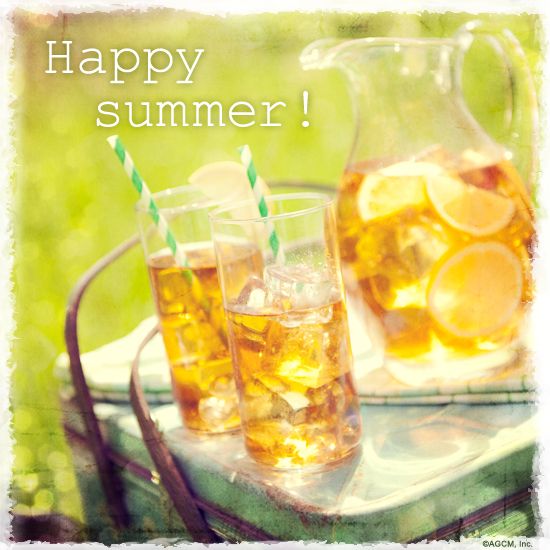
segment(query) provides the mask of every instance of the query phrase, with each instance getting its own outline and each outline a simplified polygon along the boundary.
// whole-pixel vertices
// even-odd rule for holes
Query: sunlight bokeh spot
[[[19,444],[14,446],[13,452],[15,469],[18,471],[29,469],[33,463],[34,459],[34,456],[31,450],[27,447],[23,445]]]
[[[39,482],[39,478],[38,474],[34,473],[19,475],[15,477],[15,481],[19,488],[28,493],[30,493],[36,490],[38,486]]]
[[[69,470],[62,470],[55,473],[55,477],[54,477],[56,489],[60,491],[65,492],[72,491],[76,486],[76,481],[73,473]]]
[[[48,456],[47,462],[49,467],[53,470],[56,470],[66,468],[68,464],[68,460],[66,455],[59,451],[52,451]]]
[[[50,490],[46,489],[41,489],[35,494],[34,501],[34,508],[37,509],[47,511],[51,510],[52,506],[54,502],[54,495]]]
[[[29,410],[25,409],[19,409],[14,412],[13,417],[13,427],[15,431],[20,432],[25,432],[29,430],[32,425],[33,421],[33,415]]]

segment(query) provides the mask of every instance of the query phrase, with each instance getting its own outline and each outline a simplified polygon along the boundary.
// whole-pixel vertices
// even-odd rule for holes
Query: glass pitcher
[[[493,34],[480,22],[470,22],[449,39],[364,38],[344,41],[322,40],[309,45],[300,58],[304,69],[341,68],[348,77],[357,125],[354,143],[340,185],[338,197],[338,229],[344,279],[351,308],[365,327],[375,349],[382,350],[385,366],[398,380],[415,386],[429,380],[469,379],[488,375],[517,364],[524,346],[527,307],[532,297],[531,258],[534,235],[534,214],[529,190],[535,169],[537,110],[533,81],[519,43],[508,30]],[[463,97],[461,81],[464,57],[475,37],[484,38],[503,59],[512,84],[509,114],[510,152],[490,138],[470,112]],[[525,150],[531,157],[519,164],[516,159],[525,158]],[[514,164],[526,175],[523,180]]]

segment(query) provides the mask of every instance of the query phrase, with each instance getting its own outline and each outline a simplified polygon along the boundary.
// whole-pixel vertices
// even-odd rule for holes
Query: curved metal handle
[[[109,458],[106,445],[93,406],[93,400],[82,368],[78,335],[78,316],[79,308],[82,298],[89,286],[102,271],[139,242],[139,235],[135,235],[117,247],[107,255],[95,263],[79,280],[73,289],[69,298],[67,307],[64,331],[66,346],[70,361],[70,370],[76,397],[84,422],[88,441],[97,466],[98,472],[110,514],[116,527],[120,529],[127,527],[129,523],[129,518],[124,499],[121,481],[116,474],[115,467]]]
[[[538,169],[538,139],[539,113],[534,82],[525,53],[516,37],[509,29],[497,28],[494,24],[478,21],[471,21],[461,27],[454,36],[461,46],[462,54],[458,68],[461,74],[463,57],[470,47],[475,38],[480,38],[486,41],[503,61],[507,71],[511,92],[506,111],[506,116],[508,127],[508,141],[506,145],[512,153],[515,166],[523,177],[529,192],[531,192],[536,181]]]
[[[176,464],[154,421],[151,417],[149,407],[145,398],[139,377],[139,364],[141,352],[147,344],[158,332],[158,327],[154,327],[145,338],[138,350],[132,365],[130,383],[130,401],[141,430],[143,440],[159,474],[160,480],[168,493],[179,515],[194,541],[205,543],[219,542],[219,538],[208,526],[196,504],[183,474]]]

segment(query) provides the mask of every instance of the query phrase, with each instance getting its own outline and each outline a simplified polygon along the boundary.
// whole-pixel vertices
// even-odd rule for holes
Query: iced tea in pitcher
[[[346,286],[354,305],[367,317],[374,315],[382,328],[387,355],[405,359],[413,358],[419,362],[466,357],[497,349],[517,338],[526,303],[531,299],[532,287],[530,267],[531,247],[534,233],[532,205],[518,174],[509,161],[493,162],[468,149],[457,160],[438,146],[423,154],[410,161],[359,164],[346,171],[340,188],[338,217],[340,245]]]

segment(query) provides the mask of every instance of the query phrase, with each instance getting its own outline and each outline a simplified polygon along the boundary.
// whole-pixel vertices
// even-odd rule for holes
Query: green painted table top
[[[363,405],[364,435],[360,452],[346,463],[323,473],[278,472],[256,465],[246,453],[239,433],[198,438],[181,427],[179,416],[174,405],[158,405],[151,410],[172,452],[187,473],[196,495],[229,516],[240,519],[278,540],[322,540],[347,542],[388,541],[410,541],[428,534],[529,486],[532,480],[532,466],[535,444],[535,408],[528,404],[484,405],[450,405],[440,406],[386,406]],[[149,469],[153,467],[144,447],[136,420],[128,406],[98,403],[95,411],[105,425],[110,445],[118,452]],[[77,429],[77,415],[70,420]]]

